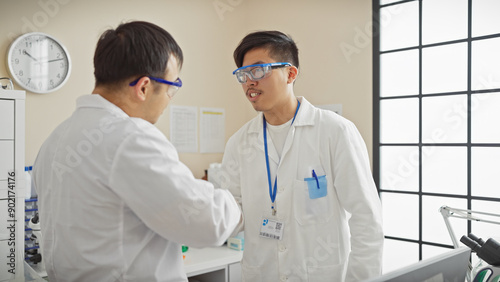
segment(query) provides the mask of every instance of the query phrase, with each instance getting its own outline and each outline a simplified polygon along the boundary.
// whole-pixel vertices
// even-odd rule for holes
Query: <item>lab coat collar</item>
[[[313,125],[314,118],[312,113],[314,108],[304,97],[297,97],[298,101],[302,104],[301,105],[298,112],[294,122],[292,126],[296,127],[298,126]],[[249,126],[248,133],[262,133],[263,118],[263,114],[264,113],[260,112],[258,118]]]
[[[301,104],[295,120],[293,124],[295,126],[301,126],[314,125],[314,116],[313,114],[314,106],[303,97],[297,97],[297,98]]]
[[[314,118],[312,112],[314,107],[303,97],[297,97],[297,98],[301,104],[295,120],[292,125],[292,131],[294,131],[296,126],[302,126],[313,125]],[[250,124],[248,131],[249,134],[258,134],[257,142],[253,145],[264,152],[263,133],[263,113],[261,112],[257,118]],[[279,162],[279,157],[277,152],[275,148],[269,135],[267,135],[268,152],[270,160],[271,160],[278,164]],[[291,145],[287,141],[283,150],[282,154],[285,155]]]
[[[91,94],[89,95],[84,95],[77,98],[76,105],[77,109],[82,108],[98,108],[105,109],[109,111],[118,116],[124,117],[128,117],[128,116],[124,111],[114,104],[110,102],[98,94]]]

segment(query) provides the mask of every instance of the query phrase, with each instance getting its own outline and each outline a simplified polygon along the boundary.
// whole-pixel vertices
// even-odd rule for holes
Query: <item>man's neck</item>
[[[298,101],[295,96],[291,96],[291,98],[282,106],[275,107],[271,110],[263,113],[267,122],[272,125],[279,125],[283,124],[287,122],[293,118],[296,112]]]
[[[92,92],[92,94],[97,95],[99,95],[121,109],[122,110],[128,115],[132,117],[135,116],[134,113],[134,107],[131,107],[131,103],[127,100],[125,93],[120,93],[116,91],[111,91],[107,88],[103,87],[96,87]]]

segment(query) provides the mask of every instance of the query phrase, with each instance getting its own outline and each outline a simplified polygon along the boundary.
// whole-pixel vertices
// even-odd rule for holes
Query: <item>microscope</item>
[[[471,248],[472,252],[475,252],[479,258],[489,264],[485,267],[481,268],[477,273],[473,281],[474,282],[500,282],[500,244],[492,238],[488,239],[486,242],[482,239],[477,237],[472,233],[467,236],[462,236],[460,241],[470,248]]]
[[[39,214],[37,212],[34,217],[29,221],[28,225],[32,230],[32,234],[31,239],[37,243],[39,247],[38,251],[35,255],[30,258],[30,261],[36,265],[38,265],[38,269],[36,270],[44,272],[45,270],[44,264],[42,261],[42,237],[39,218]]]

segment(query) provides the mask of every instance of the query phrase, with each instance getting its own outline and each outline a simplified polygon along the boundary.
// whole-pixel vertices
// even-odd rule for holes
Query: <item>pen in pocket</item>
[[[314,177],[316,181],[317,185],[317,188],[320,189],[319,181],[317,176],[313,168],[312,173],[312,177]]]

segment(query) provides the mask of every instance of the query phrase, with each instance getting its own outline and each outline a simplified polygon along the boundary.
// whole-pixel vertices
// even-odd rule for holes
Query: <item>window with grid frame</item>
[[[442,206],[500,214],[500,18],[497,14],[500,9],[500,0],[373,0],[373,114],[373,147],[374,178],[380,193],[384,214],[384,229],[386,236],[384,260],[384,272],[442,253],[454,246],[439,209]],[[451,226],[457,237],[471,233],[483,238],[500,238],[500,225],[456,219],[450,219]]]

